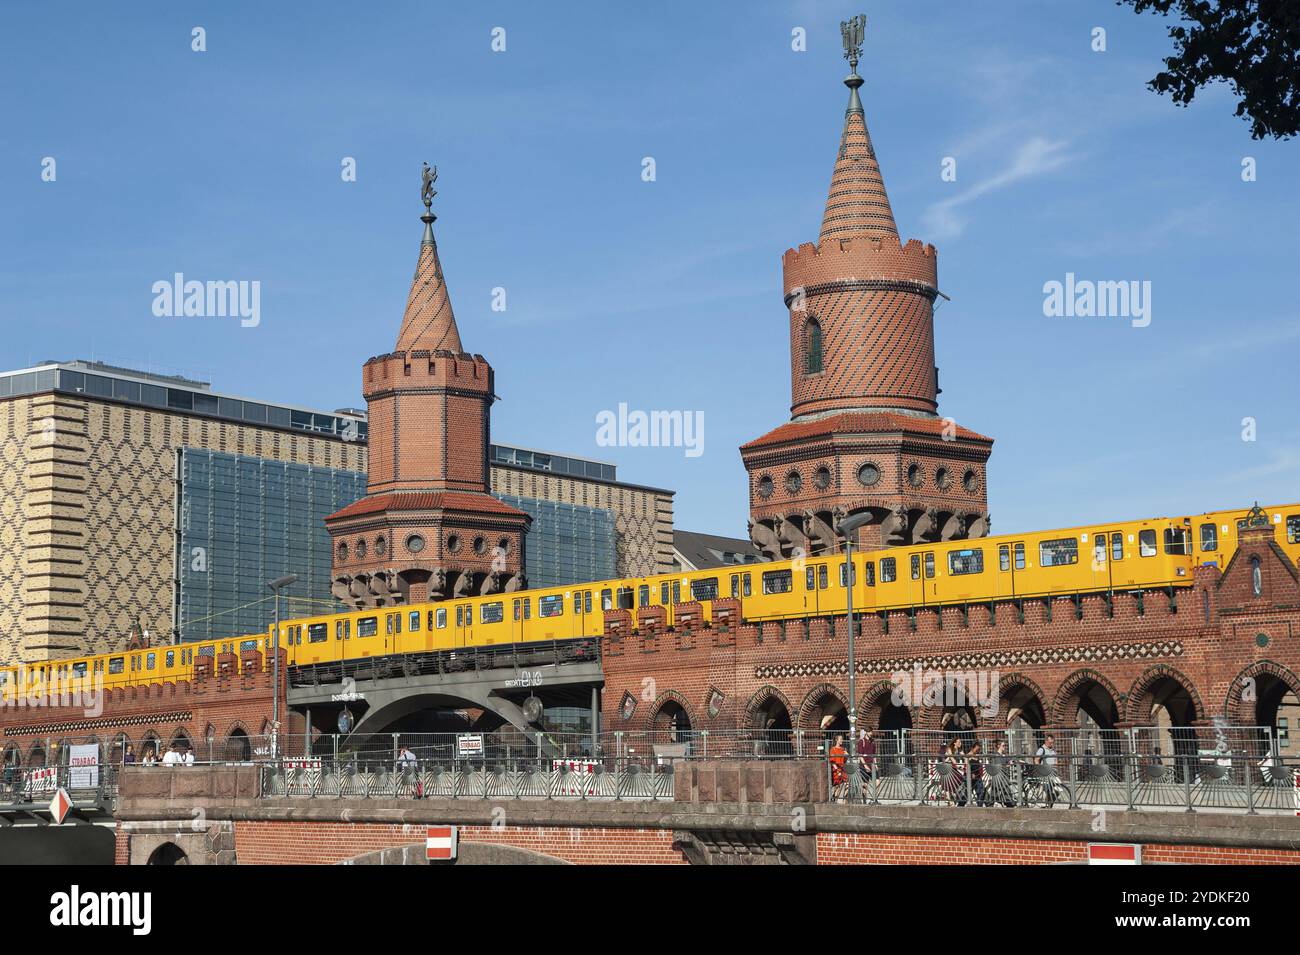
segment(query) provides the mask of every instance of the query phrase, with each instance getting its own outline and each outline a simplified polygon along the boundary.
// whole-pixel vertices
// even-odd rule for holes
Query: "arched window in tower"
[[[823,371],[823,355],[822,330],[819,321],[815,319],[809,319],[805,326],[805,374],[816,374]]]
[[[1253,594],[1256,598],[1262,596],[1262,578],[1261,563],[1259,557],[1251,557],[1251,563],[1252,585]]]

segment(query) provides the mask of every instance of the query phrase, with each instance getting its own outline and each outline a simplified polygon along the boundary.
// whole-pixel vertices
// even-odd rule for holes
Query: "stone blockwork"
[[[275,460],[348,470],[366,469],[366,447],[331,436],[237,423],[85,396],[50,392],[0,400],[0,448],[7,466],[0,470],[0,576],[13,585],[0,588],[0,660],[28,662],[122,649],[136,626],[150,631],[156,641],[168,637],[173,628],[176,450],[183,447],[251,455]]]
[[[1210,565],[1195,570],[1193,587],[1166,592],[1099,594],[871,614],[860,618],[856,654],[859,721],[866,727],[939,729],[946,715],[943,705],[894,707],[895,674],[915,671],[973,672],[996,684],[997,714],[972,712],[979,727],[1004,729],[1013,717],[1031,726],[1077,727],[1081,710],[1103,727],[1150,726],[1164,715],[1173,725],[1206,725],[1219,716],[1234,725],[1271,725],[1283,693],[1300,693],[1300,655],[1295,642],[1300,630],[1300,583],[1296,569],[1271,539],[1271,528],[1243,529],[1238,552],[1223,573]],[[603,647],[605,730],[646,731],[665,726],[665,713],[681,708],[694,730],[779,727],[816,733],[825,715],[847,711],[847,646],[843,616],[658,633],[611,626]],[[1254,595],[1252,560],[1260,561],[1261,595]],[[716,692],[724,700],[713,716],[708,703]],[[629,717],[623,708],[625,694],[638,701]],[[643,701],[645,687],[653,687],[654,699]]]

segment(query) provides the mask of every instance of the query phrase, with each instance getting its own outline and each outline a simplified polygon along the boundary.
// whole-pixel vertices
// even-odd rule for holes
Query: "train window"
[[[719,582],[717,577],[712,577],[703,579],[691,581],[690,585],[693,597],[696,601],[713,600],[717,599],[719,588],[718,586]]]
[[[447,623],[447,612],[445,608],[439,608],[436,612],[436,626],[439,630],[445,628]]]
[[[173,667],[175,664],[175,655],[174,651],[167,651],[165,658],[165,666],[169,668]],[[98,670],[98,663],[97,668]]]
[[[638,606],[644,607],[650,604],[650,590],[649,585],[638,585],[637,602]],[[540,612],[540,602],[539,604],[539,614]]]
[[[951,575],[964,575],[982,573],[983,569],[983,556],[981,548],[950,551],[948,555],[949,571]]]
[[[155,669],[156,663],[156,653],[152,652],[146,653],[146,669],[151,671]],[[83,672],[84,670],[84,663],[83,666]]]
[[[514,598],[512,604],[512,616],[514,621],[520,621],[521,617],[521,600],[518,598]]]
[[[751,575],[747,573],[743,575],[743,596],[747,597],[751,595]]]
[[[563,597],[560,595],[546,595],[539,598],[539,617],[544,618],[553,617],[562,615],[564,607],[563,602]]]
[[[846,566],[844,562],[841,562],[839,566],[839,587],[845,587],[846,571]],[[856,566],[854,566],[852,572],[853,584],[856,586],[857,581]]]
[[[874,587],[875,583],[875,566],[873,561],[865,561],[864,565],[866,584],[869,587]]]
[[[526,621],[530,619],[531,613],[530,614],[531,606],[531,598],[525,597],[523,600],[523,619]]]
[[[672,583],[672,599],[674,604],[681,604],[681,580],[674,580]]]
[[[1078,564],[1078,542],[1077,538],[1069,538],[1040,541],[1040,566],[1049,567]]]
[[[1094,535],[1094,555],[1093,559],[1094,565],[1100,565],[1105,563],[1107,556],[1107,537],[1105,533],[1098,533]]]
[[[664,581],[661,585],[661,596],[660,603],[664,605],[669,605],[670,601],[670,582]]]
[[[1154,529],[1140,530],[1139,537],[1139,553],[1141,557],[1148,557],[1155,556],[1157,552],[1156,541],[1156,533]]]
[[[336,621],[335,630],[335,637],[337,641],[343,641],[343,625],[344,621],[340,619]]]
[[[1190,543],[1190,535],[1187,529],[1182,527],[1173,527],[1164,529],[1164,550],[1167,555],[1184,556],[1189,556],[1191,552]]]
[[[359,638],[375,636],[377,632],[377,617],[372,616],[358,619],[357,634]]]
[[[463,607],[458,606],[457,608],[456,623],[456,627],[463,627]]]
[[[1122,561],[1124,556],[1123,551],[1123,544],[1124,538],[1122,532],[1116,532],[1111,535],[1111,562]]]
[[[418,632],[420,628],[420,624],[421,616],[419,611],[411,611],[409,614],[408,628],[409,632]]]
[[[119,674],[123,672],[125,667],[125,657],[114,657],[109,659],[108,674]]]
[[[480,606],[480,614],[479,619],[481,624],[497,623],[503,621],[504,617],[504,604],[500,601],[485,603]]]
[[[245,640],[240,643],[239,648],[241,652],[246,651],[257,650],[257,640]]]
[[[386,614],[386,633],[390,635],[393,633],[393,614]]]
[[[1008,545],[999,545],[999,571],[1006,572],[1010,570],[1010,549]]]
[[[613,600],[613,592],[609,589],[605,589],[601,591],[601,602],[602,610],[606,612],[612,611],[614,607]]]
[[[826,589],[828,585],[828,573],[827,566],[823,564],[818,567],[818,585],[819,589]]]
[[[1199,526],[1200,547],[1202,551],[1217,551],[1217,527],[1212,523],[1206,523]],[[1290,532],[1290,525],[1288,521],[1288,532]]]
[[[584,613],[588,614],[592,613],[592,591],[584,591]]]
[[[731,598],[738,598],[740,594],[740,582],[739,575],[735,574],[730,575],[730,582]]]
[[[617,605],[619,609],[630,610],[634,608],[634,593],[631,587],[621,587],[617,589]]]
[[[72,663],[72,671],[75,677],[85,677],[87,670],[87,665],[83,660],[83,662]],[[1,678],[0,680],[0,685],[4,682]]]
[[[582,613],[582,593],[579,591],[573,591],[573,611],[575,615]]]
[[[809,566],[806,570],[806,574],[805,589],[811,591],[815,589],[815,569]]]
[[[309,643],[315,643],[326,642],[328,639],[328,625],[325,623],[309,624],[307,630]]]
[[[882,558],[880,562],[880,579],[882,584],[885,583],[893,582],[897,579],[896,564],[896,559],[892,557],[887,558]]]
[[[935,560],[933,552],[929,552],[925,554],[925,575],[927,579],[935,577]]]
[[[402,615],[400,612],[394,614],[394,634],[402,634]]]
[[[1286,538],[1288,544],[1293,544],[1300,543],[1300,515],[1288,515],[1286,519]]]
[[[911,555],[910,564],[911,580],[920,580],[920,555]]]
[[[788,570],[766,572],[762,573],[763,590],[764,594],[776,594],[789,592],[793,589],[792,582],[792,572]]]
[[[1016,543],[1014,546],[1014,568],[1017,570],[1023,570],[1026,564],[1025,555],[1025,545],[1022,543]]]

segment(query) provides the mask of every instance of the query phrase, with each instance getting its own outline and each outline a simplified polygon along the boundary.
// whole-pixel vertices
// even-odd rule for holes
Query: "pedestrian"
[[[843,745],[843,735],[837,735],[830,750],[829,757],[832,787],[837,788],[846,782],[845,766],[847,753]]]
[[[400,749],[397,764],[400,774],[405,777],[409,774],[415,777],[413,792],[413,798],[419,798],[422,794],[422,785],[418,775],[418,762],[412,751],[403,744]]]
[[[1056,794],[1055,783],[1058,754],[1054,748],[1054,738],[1053,734],[1048,734],[1036,752],[1035,759],[1035,764],[1047,768],[1040,773],[1044,790],[1044,797],[1046,801],[1046,808],[1053,808]]]
[[[136,761],[136,757],[133,750],[132,745],[128,743],[125,747],[123,758],[123,764],[125,765],[134,764]]]
[[[861,760],[861,769],[864,780],[870,780],[873,772],[876,753],[876,748],[872,732],[868,730],[861,730],[858,745],[858,754]]]
[[[186,766],[193,766],[195,763],[195,757],[193,749],[188,746],[183,746],[182,763]]]
[[[163,766],[172,767],[181,763],[181,756],[179,750],[179,744],[174,743],[168,749],[161,762]]]
[[[985,807],[985,770],[982,759],[982,743],[977,739],[972,744],[966,755],[967,759],[967,770],[970,779],[976,806]]]

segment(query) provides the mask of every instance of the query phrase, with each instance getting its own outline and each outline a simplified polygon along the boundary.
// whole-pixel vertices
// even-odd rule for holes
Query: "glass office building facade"
[[[608,579],[617,576],[617,538],[615,514],[609,510],[565,503],[497,494],[499,499],[530,514],[534,519],[526,540],[526,573],[531,587],[546,587]]]
[[[185,447],[179,451],[178,604],[175,618],[183,640],[202,640],[265,631],[274,617],[267,581],[295,573],[300,579],[285,591],[280,614],[290,616],[344,609],[330,594],[332,563],[331,541],[323,522],[326,516],[366,495],[366,474]]]

